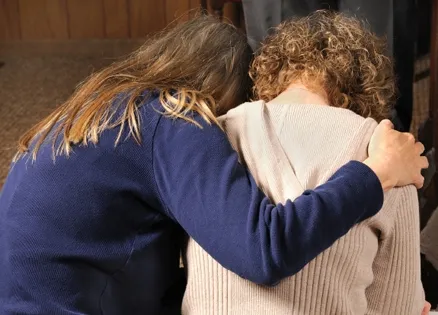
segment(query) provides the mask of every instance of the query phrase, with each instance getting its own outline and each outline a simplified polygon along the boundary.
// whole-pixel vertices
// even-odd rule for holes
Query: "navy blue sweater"
[[[170,301],[169,295],[178,276],[179,254],[185,239],[183,229],[226,268],[249,280],[262,284],[272,284],[299,271],[305,264],[343,235],[357,222],[375,214],[381,207],[383,200],[381,185],[373,172],[362,163],[351,162],[338,171],[326,184],[312,191],[307,191],[293,202],[273,205],[257,187],[252,176],[240,164],[226,137],[217,126],[209,126],[196,116],[203,129],[181,120],[171,120],[156,112],[161,109],[155,94],[140,109],[142,143],[138,146],[131,137],[115,147],[116,129],[105,131],[97,146],[76,147],[70,157],[59,157],[53,162],[50,143],[42,147],[35,163],[23,157],[12,166],[0,198],[0,314],[163,314]]]

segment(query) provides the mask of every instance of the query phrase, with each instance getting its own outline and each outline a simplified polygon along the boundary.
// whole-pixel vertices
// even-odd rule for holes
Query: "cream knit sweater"
[[[386,194],[383,209],[374,217],[357,225],[346,235],[312,261],[299,273],[282,281],[278,286],[270,288],[257,285],[241,278],[222,267],[193,240],[189,241],[185,256],[188,273],[188,282],[182,309],[183,315],[241,315],[268,314],[273,315],[300,314],[334,314],[369,314],[420,315],[424,304],[423,288],[420,281],[419,240],[419,218],[417,196],[414,186],[394,189]],[[349,160],[364,160],[367,155],[367,146],[376,124],[373,119],[365,119],[348,110],[321,105],[297,104],[287,104],[287,94],[267,104],[262,101],[244,104],[231,111],[221,120],[231,142],[240,155],[241,160],[247,165],[261,188],[276,202],[282,202],[289,198],[294,199],[307,189],[311,189],[327,181],[334,172]]]

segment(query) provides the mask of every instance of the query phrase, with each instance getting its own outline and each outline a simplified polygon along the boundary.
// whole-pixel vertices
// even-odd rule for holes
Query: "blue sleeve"
[[[312,191],[307,191],[293,202],[275,205],[259,190],[254,179],[246,168],[239,164],[237,155],[233,150],[225,134],[216,126],[203,125],[203,129],[180,120],[173,121],[162,117],[155,134],[154,145],[154,165],[155,179],[162,203],[168,214],[182,226],[190,236],[224,267],[245,278],[260,284],[273,284],[300,271],[305,265],[346,233],[354,224],[375,214],[380,210],[383,202],[383,193],[380,182],[374,172],[362,163],[351,161],[330,178],[328,182]]]

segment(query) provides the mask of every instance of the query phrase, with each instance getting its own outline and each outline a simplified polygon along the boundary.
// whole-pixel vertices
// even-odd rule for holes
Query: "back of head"
[[[391,59],[387,56],[385,42],[377,37],[358,19],[330,11],[321,10],[303,18],[289,20],[278,26],[261,47],[252,65],[250,73],[254,81],[254,90],[257,97],[266,101],[270,101],[284,91],[292,82],[301,82],[309,88],[322,87],[327,94],[330,105],[343,108],[347,108],[364,117],[371,117],[379,121],[388,117],[395,98],[395,82]]]
[[[100,135],[106,129],[120,127],[118,142],[125,126],[129,128],[130,134],[139,142],[141,135],[137,113],[139,96],[146,91],[159,91],[164,115],[174,118],[180,118],[194,122],[189,112],[197,112],[209,123],[217,123],[216,117],[225,113],[231,108],[248,99],[251,89],[251,80],[248,74],[249,65],[252,59],[252,51],[246,40],[246,36],[231,25],[222,23],[212,16],[200,15],[188,21],[167,29],[146,41],[143,46],[127,58],[113,64],[89,77],[62,106],[26,133],[20,141],[19,156],[30,150],[34,158],[45,139],[51,137],[55,146],[55,140],[60,139],[58,148],[53,147],[54,155],[63,153],[70,154],[72,144],[81,143],[85,145],[89,142],[97,143]],[[29,149],[31,143],[35,144]]]
[[[200,15],[186,22],[164,31],[147,42],[136,54],[137,59],[143,67],[142,75],[144,79],[153,83],[155,88],[178,90],[185,89],[199,92],[214,99],[215,105],[211,108],[214,114],[220,115],[242,102],[248,99],[251,83],[248,73],[249,65],[252,60],[252,51],[246,40],[246,36],[232,25],[221,22],[212,16]]]

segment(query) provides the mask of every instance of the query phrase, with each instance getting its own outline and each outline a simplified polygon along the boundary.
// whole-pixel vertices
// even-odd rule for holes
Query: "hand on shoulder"
[[[409,133],[402,133],[395,130],[392,123],[388,120],[383,120],[376,128],[369,144],[368,150],[369,158],[364,161],[377,175],[382,184],[383,190],[386,191],[396,186],[403,186],[413,184],[418,188],[423,187],[424,179],[420,171],[428,167],[428,163],[427,158],[421,155],[424,151],[424,147],[422,143],[416,142],[414,136]]]

